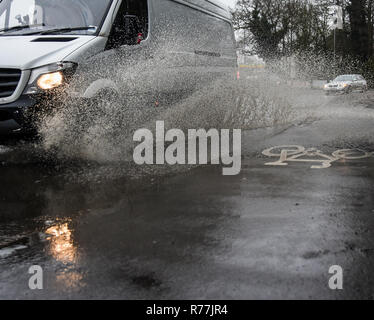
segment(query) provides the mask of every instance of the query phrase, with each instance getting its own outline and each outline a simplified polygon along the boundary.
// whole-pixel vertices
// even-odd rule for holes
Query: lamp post
[[[334,68],[336,64],[336,28],[334,28]]]
[[[336,5],[334,7],[334,19],[333,23],[334,33],[334,45],[333,43],[334,49],[334,68],[336,64],[336,30],[339,29],[343,29],[343,11],[341,6],[340,5],[340,1],[338,0],[336,1]]]

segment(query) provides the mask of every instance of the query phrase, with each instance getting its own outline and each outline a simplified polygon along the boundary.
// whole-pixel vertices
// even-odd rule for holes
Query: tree
[[[283,57],[295,57],[309,68],[304,67],[303,73],[311,75],[311,71],[322,75],[326,69],[333,74],[340,72],[362,72],[368,78],[373,78],[374,84],[374,51],[373,46],[374,30],[373,26],[374,16],[374,0],[240,0],[233,14],[235,27],[239,30],[245,30],[245,44],[252,46],[252,51],[260,56],[267,62],[277,60]],[[343,30],[332,30],[333,16],[332,5],[340,5],[343,9]],[[334,59],[334,48],[336,46],[336,58]]]
[[[347,8],[349,14],[350,24],[350,39],[352,51],[352,54],[358,57],[362,60],[366,60],[368,58],[370,49],[369,46],[369,35],[368,18],[367,1],[363,0],[351,0]]]
[[[237,9],[233,14],[234,22],[237,29],[248,30],[250,31],[252,36],[249,40],[254,47],[257,53],[261,56],[268,59],[273,59],[279,57],[282,51],[280,45],[288,31],[289,24],[287,15],[285,15],[285,11],[282,0],[238,0]]]
[[[234,23],[237,29],[248,30],[252,36],[251,41],[257,53],[265,59],[271,59],[281,56],[289,56],[302,51],[328,51],[328,37],[331,32],[329,28],[329,23],[331,16],[329,9],[332,0],[240,0],[234,13]]]

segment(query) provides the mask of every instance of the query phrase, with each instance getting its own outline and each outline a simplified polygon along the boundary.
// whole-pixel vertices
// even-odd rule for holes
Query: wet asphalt
[[[370,152],[374,151],[374,111],[369,103],[349,104],[330,96],[309,121],[286,127],[243,131],[243,159],[241,175],[224,177],[219,166],[200,167],[158,177],[147,175],[137,180],[111,173],[127,171],[119,167],[73,166],[65,164],[52,166],[44,161],[23,161],[23,152],[0,148],[0,299],[374,299],[374,156],[353,160],[338,160],[325,169],[311,169],[311,162],[290,163],[286,166],[266,166],[265,163],[277,160],[262,155],[262,151],[273,146],[292,145],[317,148],[328,155],[339,149],[357,148]],[[28,268],[38,264],[44,269],[44,290],[30,290]],[[331,290],[328,285],[331,265],[340,265],[344,272],[344,290]]]

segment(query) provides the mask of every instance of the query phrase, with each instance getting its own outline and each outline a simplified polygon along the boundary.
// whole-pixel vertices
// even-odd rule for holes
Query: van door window
[[[148,0],[123,0],[111,30],[107,45],[107,50],[125,45],[135,45],[139,44],[147,37],[148,29]]]

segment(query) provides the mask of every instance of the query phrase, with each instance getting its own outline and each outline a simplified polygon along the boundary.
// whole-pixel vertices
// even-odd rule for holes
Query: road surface
[[[223,177],[219,166],[207,166],[159,177],[147,175],[136,181],[114,174],[119,168],[61,164],[53,165],[29,156],[27,151],[0,148],[0,299],[7,299],[255,299],[374,299],[374,157],[352,160],[342,159],[335,161],[327,169],[311,169],[312,162],[289,162],[287,166],[265,166],[278,158],[265,157],[261,151],[275,146],[294,145],[317,149],[327,156],[338,150],[357,148],[370,152],[374,151],[374,112],[369,97],[365,102],[357,95],[352,98],[329,97],[315,109],[313,119],[285,128],[261,129],[243,132],[243,161],[241,174],[233,177]],[[44,272],[44,290],[30,290],[28,269],[33,265],[40,265]],[[344,290],[330,290],[329,285],[329,267],[340,265],[344,273]]]

